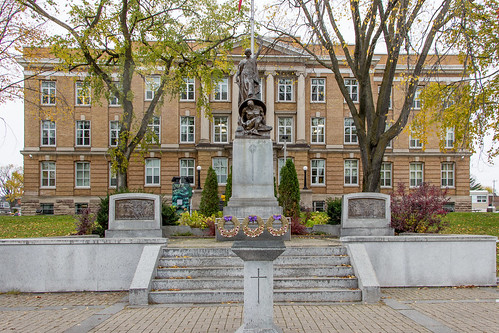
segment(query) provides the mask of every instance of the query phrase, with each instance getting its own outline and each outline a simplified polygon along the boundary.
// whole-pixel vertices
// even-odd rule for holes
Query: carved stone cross
[[[257,279],[257,286],[258,292],[257,290],[258,305],[260,302],[260,279],[265,279],[268,277],[266,276],[260,276],[260,268],[258,268],[257,271],[257,276],[251,277],[249,277],[253,279],[253,278]]]

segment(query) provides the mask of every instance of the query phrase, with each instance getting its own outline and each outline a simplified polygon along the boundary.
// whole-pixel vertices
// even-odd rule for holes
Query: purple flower
[[[226,222],[228,222],[232,220],[232,216],[224,216],[225,223]]]
[[[256,222],[257,220],[257,216],[249,216],[248,218],[250,222]]]
[[[273,215],[273,219],[276,220],[281,220],[282,216],[280,215]]]

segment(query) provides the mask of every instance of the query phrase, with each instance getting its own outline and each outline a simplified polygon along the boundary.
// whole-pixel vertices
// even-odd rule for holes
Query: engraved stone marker
[[[394,229],[390,227],[391,218],[390,205],[390,196],[385,194],[377,193],[354,193],[343,196],[342,207],[341,236],[389,236],[394,235]]]
[[[123,199],[119,200],[116,200],[115,209],[115,219],[122,220],[154,220],[154,200],[138,199]]]

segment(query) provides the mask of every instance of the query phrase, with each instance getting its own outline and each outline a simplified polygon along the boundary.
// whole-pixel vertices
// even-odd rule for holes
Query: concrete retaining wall
[[[480,286],[496,286],[496,245],[497,237],[468,235],[410,235],[408,236],[356,236],[342,237],[341,241],[347,244],[361,244],[365,247],[379,283],[380,287],[451,286],[471,285]]]
[[[133,278],[144,247],[145,245],[161,244],[166,245],[168,239],[160,238],[126,239],[72,238],[42,238],[38,239],[6,239],[0,240],[0,292],[15,290],[26,292],[86,291],[97,291],[128,290]]]

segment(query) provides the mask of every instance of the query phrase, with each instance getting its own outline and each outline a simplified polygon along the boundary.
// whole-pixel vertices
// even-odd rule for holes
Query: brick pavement
[[[499,332],[499,290],[495,288],[392,288],[383,290],[384,300],[376,304],[276,304],[274,308],[275,323],[286,333],[345,332]],[[19,332],[151,332],[185,333],[218,332],[233,333],[242,323],[242,304],[190,305],[151,305],[143,307],[128,307],[126,301],[126,292],[95,293],[86,292],[82,293],[63,293],[0,295],[0,331]]]

